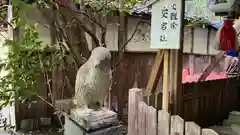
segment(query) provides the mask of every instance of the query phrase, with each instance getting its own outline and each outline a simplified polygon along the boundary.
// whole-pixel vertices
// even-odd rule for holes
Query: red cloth
[[[224,20],[223,26],[220,32],[220,41],[221,49],[225,51],[232,50],[236,50],[236,32],[234,27],[233,26],[234,22],[233,24],[233,20]]]

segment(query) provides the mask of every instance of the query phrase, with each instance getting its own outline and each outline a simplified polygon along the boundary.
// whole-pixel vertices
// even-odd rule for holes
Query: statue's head
[[[109,67],[111,63],[111,55],[110,50],[104,47],[97,47],[93,49],[91,54],[90,59],[93,63],[95,67],[107,67],[105,66]]]

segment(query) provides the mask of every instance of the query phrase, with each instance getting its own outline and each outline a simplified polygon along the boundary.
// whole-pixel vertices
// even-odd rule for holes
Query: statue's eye
[[[100,63],[104,62],[104,60],[100,60]]]

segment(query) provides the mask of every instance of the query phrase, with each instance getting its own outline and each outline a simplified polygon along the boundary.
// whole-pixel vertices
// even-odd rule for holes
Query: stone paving
[[[11,135],[8,133],[4,132],[0,132],[0,135]]]

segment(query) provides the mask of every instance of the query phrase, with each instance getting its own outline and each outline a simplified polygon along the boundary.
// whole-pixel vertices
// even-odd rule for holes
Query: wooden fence
[[[134,88],[129,90],[129,106],[128,115],[129,113],[128,122],[128,135],[181,135],[218,135],[216,132],[211,129],[203,129],[198,125],[194,122],[190,121],[184,122],[184,121],[180,116],[176,115],[172,116],[167,112],[163,110],[161,110],[157,111],[154,107],[150,106],[143,102],[143,99],[142,90],[137,88]]]
[[[232,77],[232,78],[213,80],[198,82],[186,83],[182,84],[181,102],[178,104],[181,105],[181,111],[180,116],[188,121],[194,121],[202,127],[208,127],[213,125],[218,124],[228,117],[229,112],[234,111],[232,110],[240,111],[240,105],[239,107],[240,97],[240,77]],[[151,97],[150,104],[156,108],[161,109],[162,99],[162,92],[158,95],[152,94]],[[157,100],[157,105],[156,103]]]
[[[182,98],[181,105],[182,103],[181,115],[185,120],[189,120],[194,121],[203,127],[206,127],[211,126],[220,122],[224,119],[228,117],[229,112],[233,111],[234,110],[239,110],[239,83],[239,77],[234,77],[232,78],[215,80],[199,82],[195,83],[189,83],[183,84]]]

